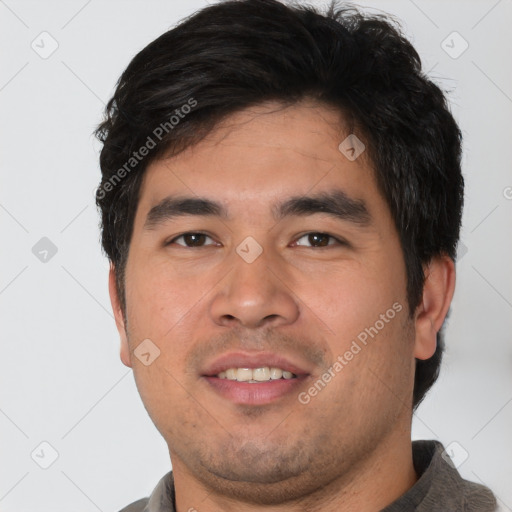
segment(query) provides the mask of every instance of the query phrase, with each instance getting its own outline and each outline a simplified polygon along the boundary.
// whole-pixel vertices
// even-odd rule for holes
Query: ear
[[[417,309],[415,323],[415,329],[416,335],[415,340],[414,357],[423,360],[431,358],[436,351],[437,333],[441,328],[449,308],[455,289],[455,266],[453,260],[447,255],[440,255],[432,259],[428,266],[424,269],[425,279],[422,302]]]
[[[116,326],[119,333],[121,342],[120,353],[121,360],[125,366],[132,367],[130,355],[130,351],[126,332],[125,321],[118,294],[116,284],[116,273],[114,265],[111,262],[109,273],[109,293],[112,307],[115,319]]]

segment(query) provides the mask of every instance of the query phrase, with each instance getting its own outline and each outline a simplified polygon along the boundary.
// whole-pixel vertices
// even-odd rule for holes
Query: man
[[[102,244],[111,262],[110,294],[121,341],[121,360],[134,371],[135,381],[148,414],[167,443],[172,467],[148,497],[127,506],[124,512],[319,511],[495,511],[497,502],[489,489],[461,478],[438,440],[411,441],[411,415],[437,378],[443,347],[442,328],[455,289],[455,257],[462,213],[461,136],[440,89],[422,74],[419,55],[389,20],[334,3],[324,15],[307,6],[288,6],[273,0],[224,1],[203,9],[151,43],[135,57],[121,77],[97,135],[104,144],[100,158],[102,178],[96,197],[102,216]]]

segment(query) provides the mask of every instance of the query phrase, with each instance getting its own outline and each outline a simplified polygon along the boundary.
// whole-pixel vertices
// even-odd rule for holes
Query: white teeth
[[[226,371],[226,378],[230,380],[236,380],[237,376],[236,370],[235,368],[231,368],[227,370]]]
[[[252,369],[248,368],[238,368],[236,371],[236,380],[242,382],[253,380],[253,373]]]
[[[256,369],[246,368],[231,368],[221,372],[217,376],[218,378],[232,380],[236,380],[240,382],[249,382],[254,383],[280,379],[282,378],[289,379],[296,377],[292,372],[282,370],[282,369],[274,367],[261,367]]]
[[[270,370],[267,366],[262,368],[257,368],[252,371],[253,376],[253,380],[258,381],[268,381],[270,378]]]
[[[273,379],[278,379],[282,377],[283,373],[283,371],[279,368],[270,368],[270,378]]]

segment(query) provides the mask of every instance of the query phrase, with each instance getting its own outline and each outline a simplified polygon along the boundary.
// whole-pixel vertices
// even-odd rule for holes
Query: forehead
[[[171,158],[156,161],[149,165],[142,185],[139,208],[144,214],[171,194],[212,198],[237,214],[244,211],[253,215],[270,215],[274,213],[272,206],[287,196],[308,195],[342,189],[350,198],[363,200],[375,214],[386,206],[376,187],[372,165],[364,152],[352,162],[338,147],[350,134],[338,110],[308,101],[285,108],[275,103],[268,103],[247,109],[227,117],[200,143]]]

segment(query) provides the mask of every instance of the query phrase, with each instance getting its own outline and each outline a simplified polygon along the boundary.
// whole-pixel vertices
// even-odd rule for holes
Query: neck
[[[412,455],[412,446],[409,427],[399,431],[395,431],[362,460],[358,466],[351,469],[350,474],[333,475],[333,480],[327,483],[320,482],[317,490],[293,500],[287,500],[280,504],[268,506],[247,502],[234,496],[219,492],[216,488],[206,485],[188,470],[187,466],[177,457],[171,453],[176,499],[176,512],[301,512],[305,510],[313,512],[346,512],[356,510],[360,512],[372,512],[383,509],[404,494],[414,485],[418,478],[414,469]],[[260,492],[265,493],[264,486]]]

